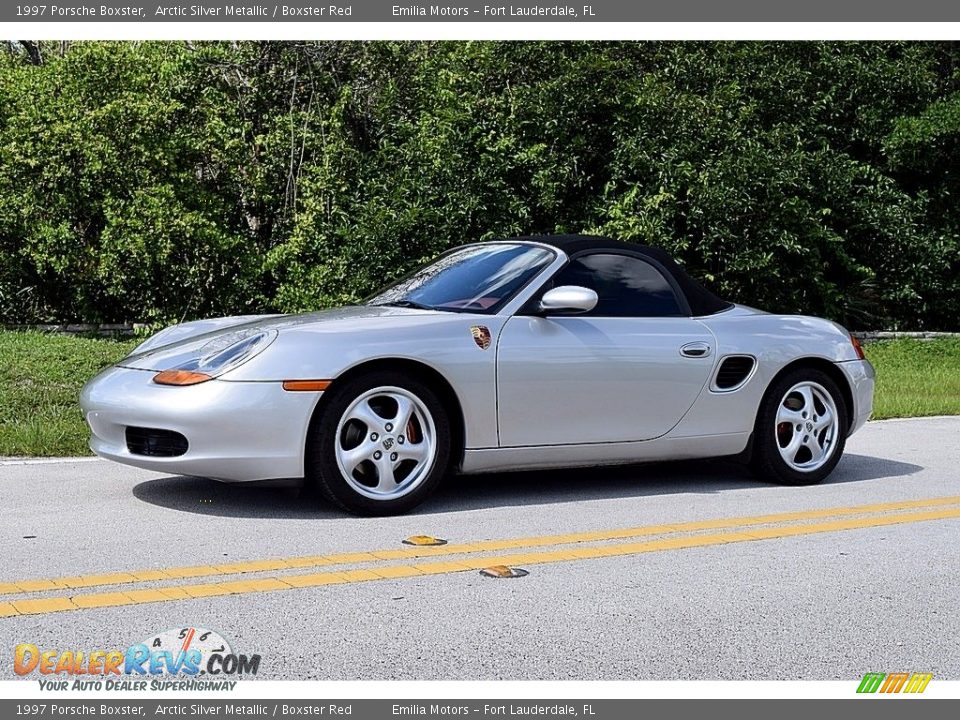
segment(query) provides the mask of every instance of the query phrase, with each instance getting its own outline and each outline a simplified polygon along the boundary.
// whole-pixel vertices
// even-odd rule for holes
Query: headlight
[[[178,358],[174,366],[157,374],[153,379],[156,383],[166,385],[193,385],[208,381],[237,367],[263,351],[277,335],[277,331],[251,328],[223,334],[200,346],[189,358]]]

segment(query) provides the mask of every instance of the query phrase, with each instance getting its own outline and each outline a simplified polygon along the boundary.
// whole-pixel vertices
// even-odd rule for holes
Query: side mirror
[[[595,307],[598,301],[598,296],[596,292],[588,288],[577,286],[560,286],[550,290],[543,295],[539,305],[540,312],[544,314],[579,314],[589,312]]]

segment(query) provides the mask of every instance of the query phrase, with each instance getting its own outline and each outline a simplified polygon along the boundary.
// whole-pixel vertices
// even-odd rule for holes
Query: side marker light
[[[296,391],[313,392],[326,390],[332,382],[328,380],[288,380],[283,382],[282,386],[285,391]]]

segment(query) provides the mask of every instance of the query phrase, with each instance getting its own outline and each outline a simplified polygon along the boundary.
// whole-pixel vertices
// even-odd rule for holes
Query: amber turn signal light
[[[327,389],[332,382],[328,380],[286,380],[282,385],[284,390],[289,391],[323,391]]]
[[[158,384],[164,385],[181,386],[193,385],[205,382],[214,379],[206,374],[197,372],[182,370],[168,370],[161,372],[154,376],[153,381]]]

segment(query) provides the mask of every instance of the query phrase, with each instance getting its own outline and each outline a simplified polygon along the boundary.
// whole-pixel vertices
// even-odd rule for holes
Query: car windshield
[[[546,249],[530,245],[503,243],[493,243],[488,245],[478,245],[455,250],[411,274],[367,300],[369,305],[386,305],[463,312],[493,312],[503,305],[552,260],[554,254]]]

